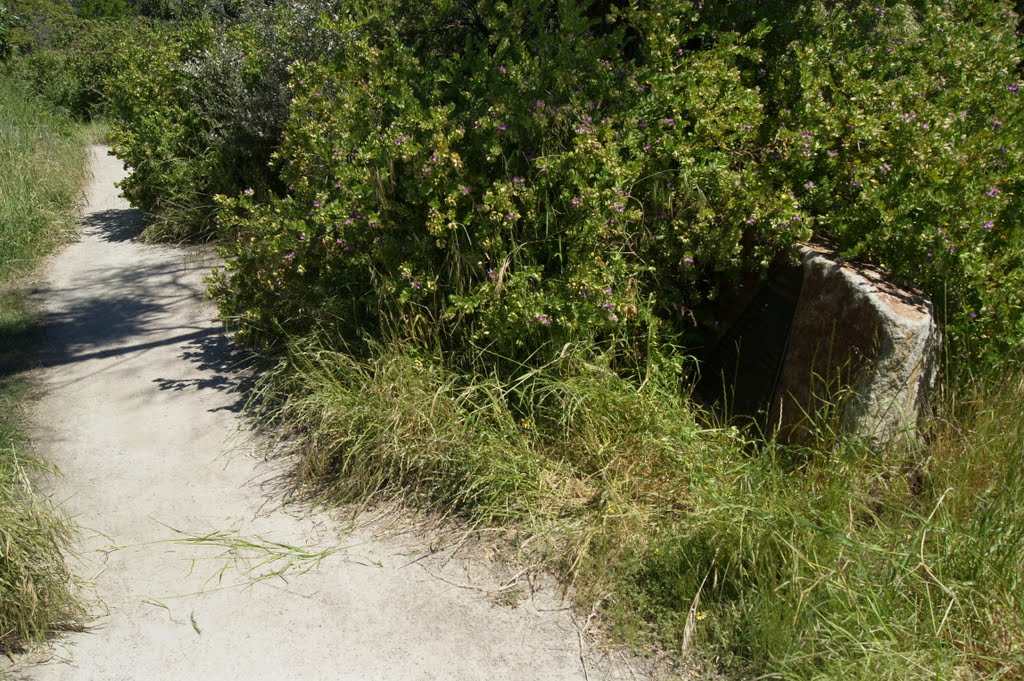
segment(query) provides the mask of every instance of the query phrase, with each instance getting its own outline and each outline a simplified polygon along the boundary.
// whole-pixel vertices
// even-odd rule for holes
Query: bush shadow
[[[199,377],[177,378],[154,378],[161,390],[182,391],[191,389],[200,390],[216,390],[231,398],[229,402],[207,410],[212,412],[227,411],[240,414],[249,402],[257,382],[261,367],[265,364],[265,359],[259,355],[235,344],[230,337],[218,329],[214,332],[193,337],[188,340],[180,357],[193,365],[195,370],[204,374]]]
[[[145,216],[142,211],[134,208],[126,209],[110,209],[91,213],[81,219],[80,224],[86,233],[98,236],[104,241],[113,243],[133,241],[137,239],[147,226]]]

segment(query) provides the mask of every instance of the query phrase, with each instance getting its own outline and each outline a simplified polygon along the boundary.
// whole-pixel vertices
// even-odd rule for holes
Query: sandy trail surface
[[[498,591],[505,582],[495,563],[434,547],[421,533],[382,536],[379,523],[353,529],[334,516],[283,509],[265,483],[281,473],[282,462],[261,460],[259,445],[245,433],[239,414],[246,376],[203,294],[203,279],[215,261],[209,254],[137,243],[141,216],[121,199],[112,183],[124,176],[121,163],[99,146],[91,149],[94,174],[80,240],[49,261],[38,293],[46,326],[46,345],[37,379],[41,394],[33,419],[33,438],[39,454],[63,471],[51,490],[82,528],[73,562],[76,573],[92,584],[91,618],[86,631],[61,638],[48,662],[7,671],[19,679],[96,681],[219,680],[566,679],[637,678],[638,671],[617,652],[596,651],[579,632],[583,622],[553,590]]]

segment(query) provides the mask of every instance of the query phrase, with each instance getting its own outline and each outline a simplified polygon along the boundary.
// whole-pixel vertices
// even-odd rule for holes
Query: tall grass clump
[[[849,679],[1021,678],[1024,623],[1024,514],[1022,499],[1024,372],[1017,370],[1013,381],[980,381],[947,406],[925,450],[873,450],[863,444],[825,433],[814,449],[786,447],[713,422],[690,399],[675,370],[655,366],[640,383],[620,378],[606,363],[569,356],[511,380],[453,372],[439,357],[396,346],[381,346],[363,360],[308,340],[297,342],[261,384],[262,407],[297,455],[297,478],[307,494],[326,503],[395,499],[469,520],[480,527],[514,527],[523,557],[555,570],[574,586],[581,606],[600,605],[618,639],[645,644],[655,641],[676,654],[701,656],[728,678]]]
[[[74,211],[79,201],[86,173],[82,131],[69,117],[55,112],[17,81],[0,76],[0,91],[4,95],[0,107],[0,281],[5,283],[25,272],[57,245],[66,240],[74,224]]]
[[[30,95],[20,83],[0,76],[0,651],[9,651],[30,642],[39,641],[57,629],[72,625],[82,615],[62,553],[70,537],[70,523],[35,484],[48,470],[33,458],[23,434],[20,405],[26,398],[26,388],[17,373],[25,368],[37,339],[33,311],[18,279],[70,235],[86,172],[83,132],[64,115],[53,112],[47,105]]]
[[[19,403],[25,396],[8,378],[0,381],[0,492],[0,652],[16,650],[28,643],[41,641],[57,630],[75,626],[84,614],[72,587],[72,578],[61,554],[71,538],[70,522],[34,484],[39,477],[50,472],[38,461],[31,457],[17,418]]]

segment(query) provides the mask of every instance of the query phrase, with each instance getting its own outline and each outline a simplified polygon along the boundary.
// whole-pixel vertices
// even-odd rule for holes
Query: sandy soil
[[[281,508],[267,484],[281,473],[282,462],[261,460],[259,445],[245,431],[239,416],[246,372],[216,322],[201,281],[215,260],[207,254],[137,243],[141,216],[118,197],[113,183],[123,175],[121,164],[100,147],[92,149],[95,179],[89,191],[82,238],[49,262],[39,292],[47,329],[33,433],[38,452],[64,473],[52,491],[82,528],[75,571],[92,585],[92,618],[86,631],[65,636],[42,665],[17,667],[13,676],[34,680],[215,680],[584,679],[640,678],[640,671],[618,651],[597,647],[584,629],[586,618],[574,614],[554,589],[527,589],[524,578],[511,583],[497,564],[434,547],[423,534],[381,535],[381,521],[354,529],[336,517]]]

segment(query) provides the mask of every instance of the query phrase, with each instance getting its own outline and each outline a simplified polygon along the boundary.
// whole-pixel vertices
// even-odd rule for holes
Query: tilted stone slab
[[[878,270],[846,264],[823,247],[806,245],[799,250],[803,268],[803,281],[785,357],[769,413],[770,427],[780,440],[792,443],[809,442],[813,437],[813,420],[880,446],[898,439],[916,440],[916,427],[928,408],[937,378],[940,336],[930,301],[919,293],[892,285]]]

